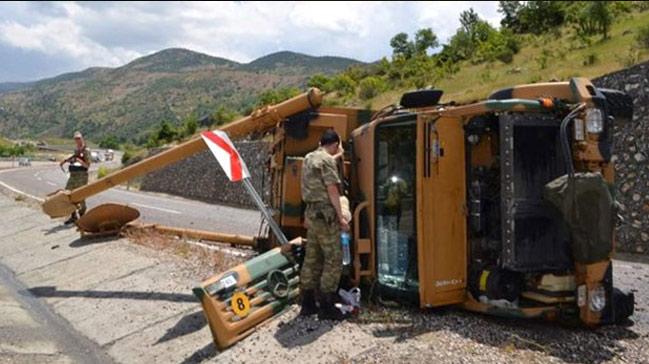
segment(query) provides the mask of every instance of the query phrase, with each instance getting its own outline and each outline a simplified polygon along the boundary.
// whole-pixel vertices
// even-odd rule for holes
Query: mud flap
[[[559,209],[565,221],[570,228],[572,253],[576,262],[583,264],[589,264],[608,259],[612,251],[613,232],[615,217],[614,201],[608,185],[601,175],[597,173],[576,173],[573,178],[564,175],[546,184],[544,192],[544,198]]]

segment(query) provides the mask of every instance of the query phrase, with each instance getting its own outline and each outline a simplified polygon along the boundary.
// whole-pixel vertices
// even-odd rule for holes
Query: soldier
[[[88,182],[88,170],[90,163],[90,152],[85,143],[81,133],[77,130],[74,134],[74,138],[76,145],[74,153],[72,156],[60,162],[61,168],[65,162],[69,163],[69,169],[70,175],[66,185],[65,189],[70,191],[87,184]],[[77,219],[85,213],[86,209],[85,201],[81,201],[78,205],[78,210],[73,212],[70,218],[64,222],[66,225],[74,223]]]
[[[300,315],[305,316],[317,313],[320,319],[342,320],[346,317],[334,306],[338,286],[342,271],[342,250],[340,240],[340,230],[349,231],[348,222],[343,215],[341,210],[339,186],[340,182],[336,161],[337,158],[342,157],[342,149],[340,145],[340,138],[334,130],[328,129],[320,138],[320,147],[306,156],[303,165],[301,187],[302,199],[306,203],[305,222],[307,229],[307,246],[300,279],[302,287],[302,307]],[[316,305],[315,295],[316,289],[320,292],[319,311]]]

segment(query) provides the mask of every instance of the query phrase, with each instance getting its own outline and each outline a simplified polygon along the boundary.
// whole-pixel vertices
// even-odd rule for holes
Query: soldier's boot
[[[79,218],[83,216],[85,213],[87,209],[85,201],[82,201],[78,210],[78,212]]]
[[[336,293],[323,294],[321,295],[320,304],[320,309],[318,315],[319,320],[329,320],[340,321],[344,320],[350,316],[343,313],[337,308],[335,306],[336,298],[335,300]]]
[[[76,222],[78,218],[77,215],[77,211],[73,212],[69,219],[64,222],[65,226],[66,225],[72,224]]]
[[[310,316],[318,313],[318,309],[316,305],[315,294],[315,290],[303,290],[302,293],[301,312],[300,310],[299,316]]]

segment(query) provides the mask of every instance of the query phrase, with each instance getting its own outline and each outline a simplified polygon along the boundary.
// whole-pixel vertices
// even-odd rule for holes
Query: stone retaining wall
[[[617,243],[619,251],[649,254],[649,108],[649,61],[624,70],[606,75],[593,80],[597,87],[616,89],[627,92],[634,99],[634,116],[631,123],[616,123],[615,130],[614,158],[616,165],[616,185],[617,191],[616,198],[621,204],[621,214],[625,221],[617,226]]]
[[[209,150],[205,150],[197,155],[187,158],[165,168],[148,174],[143,180],[140,188],[143,190],[166,193],[208,202],[219,203],[244,207],[255,207],[249,196],[241,184],[230,182],[218,163]],[[270,180],[267,163],[269,155],[269,143],[261,141],[247,141],[234,143],[237,149],[246,163],[251,174],[253,184],[258,192],[268,201],[270,196]]]

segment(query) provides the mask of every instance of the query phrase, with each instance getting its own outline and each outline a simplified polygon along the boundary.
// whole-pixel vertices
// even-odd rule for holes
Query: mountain
[[[27,87],[33,83],[30,82],[3,82],[5,83],[0,83],[0,93],[5,92],[23,89]]]
[[[297,71],[301,71],[307,73],[322,73],[329,74],[338,72],[357,62],[347,58],[327,56],[316,57],[294,52],[282,51],[261,57],[241,67],[244,69],[256,71],[271,70],[278,72],[283,72],[288,73]]]
[[[93,140],[99,140],[105,135],[115,135],[123,140],[136,141],[146,136],[162,119],[177,123],[192,112],[200,116],[211,113],[222,106],[235,110],[242,110],[253,105],[258,95],[265,90],[283,87],[293,87],[304,88],[309,77],[317,73],[334,74],[361,62],[341,57],[317,57],[291,52],[279,52],[262,57],[247,64],[243,64],[185,49],[172,48],[139,58],[123,66],[115,68],[94,67],[78,72],[64,74],[51,78],[24,84],[5,83],[0,85],[0,134],[15,138],[25,137],[56,136],[65,137],[71,135],[74,130],[80,130]]]

